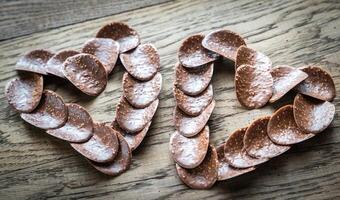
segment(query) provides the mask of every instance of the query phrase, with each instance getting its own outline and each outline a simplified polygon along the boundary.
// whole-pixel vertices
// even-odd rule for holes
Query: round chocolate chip
[[[263,117],[256,120],[249,126],[244,136],[244,141],[243,139],[244,147],[245,149],[250,156],[257,158],[271,158],[279,155],[285,152],[290,149],[290,146],[280,145],[278,145],[272,142],[268,136],[267,131],[267,126],[270,119],[270,116],[266,116],[268,117]]]
[[[264,106],[268,102],[272,95],[273,88],[273,79],[270,73],[270,71],[259,68],[249,65],[242,65],[236,69],[235,82],[236,95],[240,103],[244,106],[249,109],[259,108]]]
[[[43,78],[41,75],[32,73],[27,73],[22,75],[18,78],[13,79],[9,82],[7,84],[5,89],[5,93],[9,104],[18,111],[28,113],[33,111],[38,105],[40,101],[42,95],[43,89]]]
[[[121,98],[121,102],[117,105],[116,110],[116,120],[120,127],[129,133],[134,133],[142,131],[146,126],[148,122],[152,119],[157,109],[159,101],[158,99],[154,100],[150,105],[144,108],[140,109],[132,107],[125,98]]]
[[[306,73],[299,69],[294,68],[289,66],[283,66],[278,66],[274,68],[271,70],[271,74],[273,78],[273,94],[270,100],[268,100],[272,103],[278,100],[297,85],[308,77]]]
[[[224,149],[224,143],[223,143],[216,148],[218,159],[218,164],[219,162],[218,169],[218,181],[220,181],[230,179],[234,177],[239,176],[246,173],[254,170],[256,168],[252,167],[242,169],[233,167],[230,165],[228,163],[225,158]]]
[[[307,133],[313,133],[315,134],[321,132],[327,128],[334,119],[335,111],[335,105],[327,101],[323,101],[319,100],[299,94],[295,98],[293,108],[294,114],[294,118],[297,125],[301,130]]]
[[[214,65],[213,63],[210,63],[199,68],[194,70],[186,69],[181,65],[182,64],[177,63],[175,68],[176,72],[175,71],[176,75],[175,86],[177,87],[185,93],[185,94],[193,96],[198,95],[204,91],[209,85],[213,75],[213,71]]]
[[[173,90],[174,96],[175,96],[176,104],[185,114],[192,116],[197,116],[202,113],[205,108],[210,104],[213,98],[213,89],[211,84],[210,84],[207,89],[200,94],[196,96],[189,96],[187,95],[175,86]]]
[[[66,59],[72,56],[79,54],[79,52],[72,50],[64,50],[58,52],[52,57],[49,59],[46,65],[46,69],[47,73],[63,78],[65,78],[65,77],[62,71],[63,67],[63,64]]]
[[[137,31],[136,31],[126,24],[121,22],[114,22],[106,25],[101,28],[98,32],[96,36],[98,38],[109,38],[119,43],[119,49],[120,53],[122,53],[131,50],[135,48],[139,45],[140,41],[139,35],[138,35]]]
[[[215,101],[213,100],[205,109],[201,114],[195,117],[186,115],[177,107],[176,108],[174,114],[174,121],[176,129],[177,131],[178,129],[179,133],[186,137],[190,137],[194,136],[200,132],[204,127],[208,121],[211,114],[215,106]]]
[[[249,156],[246,151],[243,144],[244,136],[246,132],[247,128],[243,128],[237,130],[230,135],[225,142],[224,151],[225,158],[227,163],[233,167],[238,168],[247,168],[255,166],[265,162],[269,159],[265,158],[257,158]]]
[[[180,63],[184,66],[189,68],[193,68],[215,61],[218,57],[218,55],[208,50],[202,46],[202,41],[204,37],[205,36],[201,34],[197,34],[189,37],[184,40],[181,45],[179,49],[178,56]]]
[[[144,82],[137,80],[127,73],[125,73],[123,77],[123,94],[127,101],[133,106],[137,108],[144,108],[151,104],[158,96],[161,90],[162,84],[162,75],[158,72],[151,80]]]
[[[246,44],[243,38],[239,35],[238,34],[228,30],[216,30],[206,35],[202,42],[203,47],[204,47],[209,50],[221,55],[226,58],[231,60],[234,61],[236,60],[237,49],[241,46]]]
[[[119,51],[119,43],[109,38],[95,38],[88,40],[84,45],[81,52],[93,55],[101,62],[105,69],[108,75],[111,72],[115,66],[118,57]]]
[[[270,70],[272,65],[272,63],[270,59],[263,53],[255,50],[246,46],[240,46],[237,51],[237,53],[235,65],[235,70],[242,65],[251,65],[264,70]]]
[[[119,127],[119,126],[115,119],[112,123],[112,128],[120,133],[125,139],[129,146],[132,152],[133,151],[141,144],[141,143],[145,137],[148,131],[151,124],[151,121],[147,123],[145,127],[140,131],[135,133],[129,133]]]
[[[63,73],[68,80],[80,90],[86,94],[92,96],[98,96],[105,88],[107,84],[107,75],[105,69],[98,59],[94,56],[89,54],[83,54],[83,53],[68,58],[64,63]]]
[[[45,90],[41,98],[39,105],[30,113],[21,113],[21,118],[32,125],[42,129],[50,129],[57,128],[62,126],[66,123],[68,115],[68,111],[66,106],[64,103],[63,99],[57,94],[51,91],[47,90]]]
[[[296,90],[301,93],[321,100],[327,101],[331,101],[335,98],[336,94],[335,85],[333,80],[330,74],[321,68],[317,66],[309,66],[301,68],[302,71],[308,74],[308,78],[307,78],[298,85],[297,84]]]
[[[50,129],[46,131],[49,134],[60,139],[68,141],[77,143],[80,142],[84,142],[88,140],[92,137],[93,133],[93,123],[92,119],[90,115],[86,110],[86,109],[77,104],[69,103],[71,104],[66,104],[68,111],[68,117],[67,121],[65,125],[59,128],[55,129]]]
[[[101,163],[90,161],[89,161],[91,165],[99,171],[105,174],[112,176],[116,176],[128,170],[131,164],[132,156],[130,148],[128,144],[125,140],[123,136],[122,136],[118,133],[116,133],[118,137],[119,143],[119,150],[114,160],[107,163]]]
[[[127,72],[135,78],[142,81],[146,81],[149,80],[154,77],[155,74],[159,71],[160,65],[160,58],[156,48],[151,44],[142,44],[132,51],[121,54],[120,55],[120,59],[125,68]]]
[[[54,54],[47,50],[39,49],[41,50],[34,50],[26,54],[22,57],[19,60],[16,64],[15,69],[18,70],[22,71],[26,71],[47,75],[46,68],[46,64],[48,61],[53,55]]]
[[[205,157],[208,149],[209,143],[209,127],[205,125],[205,128],[196,135],[190,138],[183,136],[177,131],[172,134],[170,138],[170,152],[172,153],[172,157],[177,164],[187,169],[191,169],[196,167],[201,164]]]
[[[71,145],[74,149],[85,157],[93,161],[102,163],[105,162],[109,162],[114,160],[118,152],[119,148],[119,144],[117,136],[118,133],[112,129],[112,128],[102,123],[94,123],[93,126],[93,136],[87,141],[83,143],[70,143]]]
[[[275,143],[281,145],[290,145],[298,143],[308,139],[314,136],[314,134],[308,133],[304,133],[297,125],[294,118],[293,110],[293,106],[291,105],[287,105],[282,107],[278,110],[272,115],[268,124],[267,131],[269,138]]]
[[[196,189],[206,189],[211,188],[216,181],[217,180],[218,172],[218,162],[216,149],[212,146],[210,145],[207,152],[206,156],[202,163],[197,167],[192,169],[187,169],[183,168],[177,164],[176,165],[176,169],[180,179],[181,179],[183,183],[184,183],[191,188]]]

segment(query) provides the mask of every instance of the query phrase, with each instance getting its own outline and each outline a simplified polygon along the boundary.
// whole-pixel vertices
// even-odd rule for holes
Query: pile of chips
[[[158,97],[162,84],[162,77],[159,72],[160,66],[160,59],[156,48],[150,44],[140,44],[140,39],[138,33],[127,25],[119,22],[113,22],[102,27],[98,32],[95,38],[88,40],[83,46],[80,52],[72,50],[64,50],[54,54],[47,50],[34,50],[23,56],[16,64],[16,70],[20,71],[19,77],[12,80],[6,85],[6,95],[9,103],[20,115],[23,120],[36,127],[46,130],[46,133],[70,143],[73,148],[87,159],[92,166],[103,173],[115,176],[127,170],[131,164],[132,151],[140,145],[148,130],[159,103]],[[116,116],[112,123],[106,123],[94,122],[85,108],[73,103],[65,103],[59,95],[52,91],[44,89],[44,79],[52,75],[67,79],[71,83],[82,92],[91,96],[98,96],[106,87],[108,80],[108,76],[115,66],[118,56],[126,70],[122,80],[123,94],[116,108]]]
[[[176,100],[176,107],[174,113],[174,122],[176,130],[170,137],[170,150],[172,157],[176,164],[176,169],[180,179],[191,188],[200,189],[208,189],[216,182],[232,178],[251,171],[264,162],[287,151],[292,145],[308,139],[325,130],[333,120],[335,113],[335,106],[331,102],[335,96],[335,85],[330,75],[321,68],[316,66],[308,66],[301,68],[296,68],[289,66],[279,66],[272,68],[272,61],[264,54],[248,47],[241,36],[228,30],[217,30],[205,36],[201,34],[192,35],[183,41],[178,52],[179,63],[176,64],[176,75],[173,92]],[[286,93],[293,89],[297,92],[293,105],[286,105],[277,110],[273,115],[260,118],[252,122],[248,127],[237,130],[228,137],[224,143],[216,148],[209,144],[209,128],[207,123],[215,106],[211,81],[213,75],[214,61],[221,58],[235,62],[235,85],[236,95],[241,105],[249,109],[261,108],[268,103],[272,103],[283,97]]]

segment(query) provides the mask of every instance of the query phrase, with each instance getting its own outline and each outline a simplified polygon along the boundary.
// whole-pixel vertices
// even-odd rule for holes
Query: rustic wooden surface
[[[313,63],[324,65],[334,78],[338,95],[340,92],[340,1],[315,1],[253,1],[249,0],[233,1],[212,0],[195,1],[188,0],[163,3],[94,20],[90,20],[7,40],[0,41],[0,90],[0,199],[92,199],[161,199],[165,198],[178,199],[274,199],[333,199],[340,198],[340,141],[339,96],[334,101],[336,108],[336,115],[331,127],[316,137],[294,147],[285,154],[274,159],[260,167],[254,172],[228,181],[217,183],[211,190],[201,191],[191,190],[181,183],[177,176],[168,150],[169,134],[173,131],[172,116],[174,101],[172,94],[172,85],[176,60],[176,52],[182,39],[191,34],[200,32],[207,33],[212,30],[224,27],[237,32],[244,36],[249,45],[265,53],[272,58],[273,64],[289,64],[297,67]],[[94,36],[96,31],[104,24],[116,20],[126,22],[136,29],[141,36],[143,42],[151,42],[158,48],[161,58],[163,81],[163,89],[160,96],[160,106],[145,140],[140,148],[134,154],[131,169],[118,177],[112,178],[101,174],[94,169],[66,143],[47,135],[42,131],[23,122],[17,113],[12,110],[6,102],[3,91],[6,82],[17,75],[13,68],[20,55],[35,48],[46,48],[56,51],[63,49],[79,49],[86,40]],[[217,105],[209,123],[211,130],[211,143],[220,144],[233,130],[245,126],[257,117],[272,113],[279,106],[291,102],[293,94],[278,103],[256,110],[244,110],[236,100],[233,81],[233,66],[226,64],[220,64],[215,67],[213,82]],[[121,93],[121,81],[123,68],[119,65],[110,77],[109,83],[105,91],[97,98],[90,98],[81,94],[65,81],[49,78],[46,87],[55,91],[63,96],[67,102],[76,102],[86,107],[96,121],[111,121],[114,117],[114,110]],[[1,25],[1,38],[6,38],[10,35],[16,36],[36,31],[36,29],[15,29],[15,21],[4,18],[0,22],[11,27],[9,34]],[[85,15],[92,16],[96,15],[89,10]],[[53,24],[52,19],[45,18],[49,24]],[[32,26],[37,26],[32,19]],[[0,4],[10,4],[6,1]]]
[[[31,1],[23,0],[2,0],[0,8],[0,26],[2,31],[0,36],[0,40],[12,38],[19,36],[25,35],[39,31],[77,23],[92,19],[98,18],[124,12],[127,11],[162,3],[169,1],[170,0],[140,0],[136,1],[132,0],[89,0],[85,1],[81,0],[75,0],[71,1],[67,0],[29,0]]]

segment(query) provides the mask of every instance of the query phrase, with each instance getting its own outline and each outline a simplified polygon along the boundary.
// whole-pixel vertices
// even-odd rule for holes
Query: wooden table
[[[336,0],[304,1],[253,1],[249,0],[231,1],[213,0],[193,1],[189,0],[172,2],[143,0],[135,2],[131,0],[113,2],[108,0],[76,1],[32,1],[16,0],[18,1],[1,1],[0,6],[0,80],[1,96],[0,115],[0,199],[78,199],[82,198],[105,199],[202,199],[206,198],[219,199],[340,199],[340,138],[339,97],[335,98],[336,115],[331,127],[309,141],[296,145],[286,153],[261,166],[253,172],[231,180],[217,183],[212,189],[203,191],[192,190],[182,184],[178,178],[168,150],[169,135],[173,132],[172,115],[174,104],[172,85],[174,77],[174,66],[177,60],[176,52],[183,38],[195,33],[207,33],[218,28],[227,28],[241,34],[250,46],[263,52],[270,57],[275,65],[286,64],[298,67],[307,64],[321,64],[331,73],[340,95],[340,2]],[[160,96],[160,106],[150,130],[142,145],[133,155],[133,163],[130,170],[117,177],[107,177],[94,169],[66,143],[50,136],[42,131],[23,122],[15,111],[7,104],[3,91],[6,82],[17,75],[13,68],[20,55],[37,48],[45,48],[55,51],[66,49],[79,49],[86,40],[94,36],[97,30],[105,24],[114,21],[123,21],[135,28],[139,33],[143,43],[151,42],[158,48],[161,58],[161,72],[163,76],[163,89]],[[246,126],[257,117],[269,114],[282,105],[289,103],[294,98],[292,94],[280,102],[255,110],[247,110],[240,106],[235,97],[232,66],[220,65],[215,68],[213,83],[217,104],[209,123],[211,130],[211,144],[220,144],[233,130]],[[66,102],[76,102],[86,107],[96,121],[106,122],[113,120],[115,107],[121,94],[122,66],[117,66],[113,72],[106,90],[96,98],[90,98],[77,92],[69,83],[55,78],[48,78],[46,87],[55,91],[64,97]]]

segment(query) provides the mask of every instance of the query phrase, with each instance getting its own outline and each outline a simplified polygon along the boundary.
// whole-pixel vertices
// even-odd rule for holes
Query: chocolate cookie
[[[208,50],[202,46],[202,41],[204,37],[205,36],[201,34],[198,34],[190,36],[183,41],[179,49],[178,54],[178,58],[181,64],[186,67],[191,68],[199,67],[200,66],[216,60],[218,57],[218,55]]]
[[[233,178],[234,177],[239,176],[248,172],[255,170],[255,168],[253,167],[245,168],[243,169],[235,168],[228,164],[228,163],[225,158],[224,151],[224,143],[223,143],[216,148],[218,159],[218,181],[221,181]]]
[[[270,71],[259,68],[249,65],[242,65],[236,69],[235,82],[236,95],[240,103],[244,106],[249,109],[259,108],[264,106],[268,102],[272,95],[273,88],[273,79],[270,73]]]
[[[15,109],[20,112],[28,113],[33,111],[38,105],[40,101],[42,95],[43,89],[43,78],[41,75],[32,73],[27,73],[17,78],[13,79],[9,82],[7,84],[5,89],[5,93],[7,98],[8,103]]]
[[[203,47],[204,47],[209,50],[221,55],[226,58],[231,60],[234,61],[236,60],[237,49],[241,46],[246,44],[243,38],[239,35],[238,34],[228,30],[222,30],[217,30],[212,32],[205,36],[205,37],[202,42]]]
[[[16,64],[15,69],[18,70],[22,71],[26,71],[47,75],[46,68],[46,64],[48,61],[53,55],[50,51],[41,49],[37,50],[34,50],[29,52],[19,59],[19,60]]]
[[[250,156],[257,158],[271,158],[279,155],[285,152],[290,149],[290,146],[278,145],[272,142],[268,136],[267,131],[267,126],[270,119],[270,116],[266,116],[268,117],[263,117],[256,120],[249,126],[244,136],[244,141],[243,139],[244,147],[245,149]]]
[[[175,86],[177,87],[185,93],[185,94],[193,96],[198,95],[204,91],[209,85],[213,75],[213,71],[214,65],[213,63],[210,63],[199,68],[195,70],[193,70],[185,69],[181,64],[177,63],[175,68],[176,72],[175,71],[176,75]]]
[[[105,69],[98,59],[92,55],[83,53],[70,57],[64,62],[63,73],[68,80],[80,90],[84,93],[91,96],[98,96],[105,88],[107,84],[107,74]]]
[[[150,80],[145,82],[139,81],[137,80],[127,73],[125,73],[123,77],[123,94],[127,101],[133,106],[137,108],[144,108],[151,104],[158,96],[161,90],[162,84],[162,74],[158,73]]]
[[[210,84],[207,89],[200,94],[196,96],[191,96],[187,95],[179,89],[176,87],[174,87],[173,91],[176,102],[176,105],[186,114],[192,116],[197,116],[202,113],[205,108],[210,104],[213,98],[213,89],[211,84]]]
[[[128,144],[132,152],[133,151],[141,144],[141,143],[145,137],[148,131],[151,124],[151,121],[147,123],[145,127],[140,131],[135,133],[129,133],[119,127],[119,126],[115,119],[112,123],[112,128],[120,133],[125,139],[125,140]]]
[[[67,121],[65,125],[59,128],[55,129],[50,129],[46,131],[49,134],[60,139],[76,143],[88,141],[92,136],[93,134],[93,123],[92,119],[90,115],[86,110],[86,109],[77,104],[71,103],[67,104],[66,104],[68,111],[68,117]]]
[[[154,100],[150,105],[142,109],[135,108],[131,106],[125,98],[121,98],[121,102],[117,105],[116,110],[116,120],[120,127],[129,133],[134,133],[142,131],[142,129],[144,129],[147,124],[153,117],[157,109],[159,101],[158,99]]]
[[[120,59],[125,68],[127,72],[135,78],[142,81],[146,81],[151,79],[159,70],[160,66],[160,58],[156,48],[151,44],[142,44],[132,51],[120,54]]]
[[[301,130],[307,133],[313,133],[315,134],[321,132],[327,128],[334,119],[335,111],[335,105],[327,101],[323,101],[319,100],[299,94],[295,98],[293,108],[294,114],[294,118],[297,125]]]
[[[30,113],[21,113],[21,118],[32,125],[42,129],[49,129],[58,128],[62,126],[66,123],[68,115],[68,111],[66,106],[64,103],[63,99],[57,94],[51,91],[47,90],[45,90],[41,98],[39,105]]]
[[[299,69],[294,68],[289,66],[281,65],[283,66],[278,66],[274,68],[271,70],[271,74],[273,78],[273,94],[269,101],[270,102],[272,103],[278,100],[297,85],[308,77],[306,73]]]
[[[269,160],[266,158],[257,158],[249,156],[244,148],[243,139],[244,141],[244,136],[246,132],[247,128],[241,128],[232,133],[226,140],[225,142],[224,151],[225,161],[231,166],[239,169],[242,168],[249,168],[258,165],[267,161]]]
[[[235,65],[235,70],[242,65],[251,65],[264,70],[270,70],[272,65],[272,63],[269,57],[268,57],[263,53],[255,50],[246,46],[240,46],[237,51],[237,53]]]
[[[79,54],[79,52],[72,50],[63,50],[56,53],[56,54],[49,59],[46,65],[46,72],[49,74],[51,74],[62,78],[66,78],[65,77],[62,70],[64,61],[69,57]]]
[[[204,127],[208,121],[211,114],[215,106],[215,101],[213,100],[206,108],[201,114],[195,117],[189,116],[185,114],[177,107],[176,108],[174,114],[174,121],[176,129],[177,131],[178,129],[179,133],[186,137],[190,137],[194,136],[200,132]]]
[[[308,78],[307,78],[298,85],[297,84],[296,90],[301,93],[321,100],[327,101],[331,101],[335,98],[336,94],[336,92],[334,82],[330,74],[321,68],[317,66],[309,66],[301,68],[302,71],[308,74]]]
[[[119,43],[109,38],[95,38],[88,40],[84,45],[81,52],[93,55],[101,62],[105,69],[108,75],[111,72],[115,66],[118,57],[119,51]]]
[[[192,169],[187,169],[183,168],[177,164],[176,165],[176,169],[180,179],[184,183],[191,188],[196,189],[206,189],[211,188],[216,181],[218,176],[218,162],[216,149],[212,146],[210,145],[207,152],[206,156],[202,163],[197,167]]]
[[[204,126],[206,127],[196,135],[192,137],[188,138],[182,135],[177,131],[172,134],[170,138],[170,151],[175,162],[182,167],[187,169],[191,169],[196,167],[201,164],[205,157],[208,149],[209,143],[209,126]]]
[[[293,106],[291,105],[287,105],[282,107],[278,110],[272,115],[268,124],[267,131],[269,138],[275,143],[281,145],[290,145],[298,143],[308,139],[314,136],[314,134],[310,133],[304,133],[297,125],[294,118],[293,110]]]
[[[109,38],[119,43],[119,49],[120,53],[123,53],[133,49],[137,47],[140,43],[140,38],[137,32],[129,26],[127,24],[120,22],[112,22],[102,27],[97,33],[96,37],[99,38]]]
[[[93,126],[93,136],[87,141],[83,143],[70,143],[71,145],[74,149],[85,157],[93,161],[102,163],[105,162],[109,162],[114,160],[118,152],[119,148],[119,143],[117,135],[118,133],[115,131],[110,127],[102,123],[94,123]]]
[[[107,163],[101,163],[90,161],[89,161],[92,166],[101,172],[108,175],[112,176],[116,176],[128,170],[131,164],[132,156],[130,148],[128,144],[125,140],[124,137],[117,133],[118,138],[119,142],[119,150],[114,160]]]

